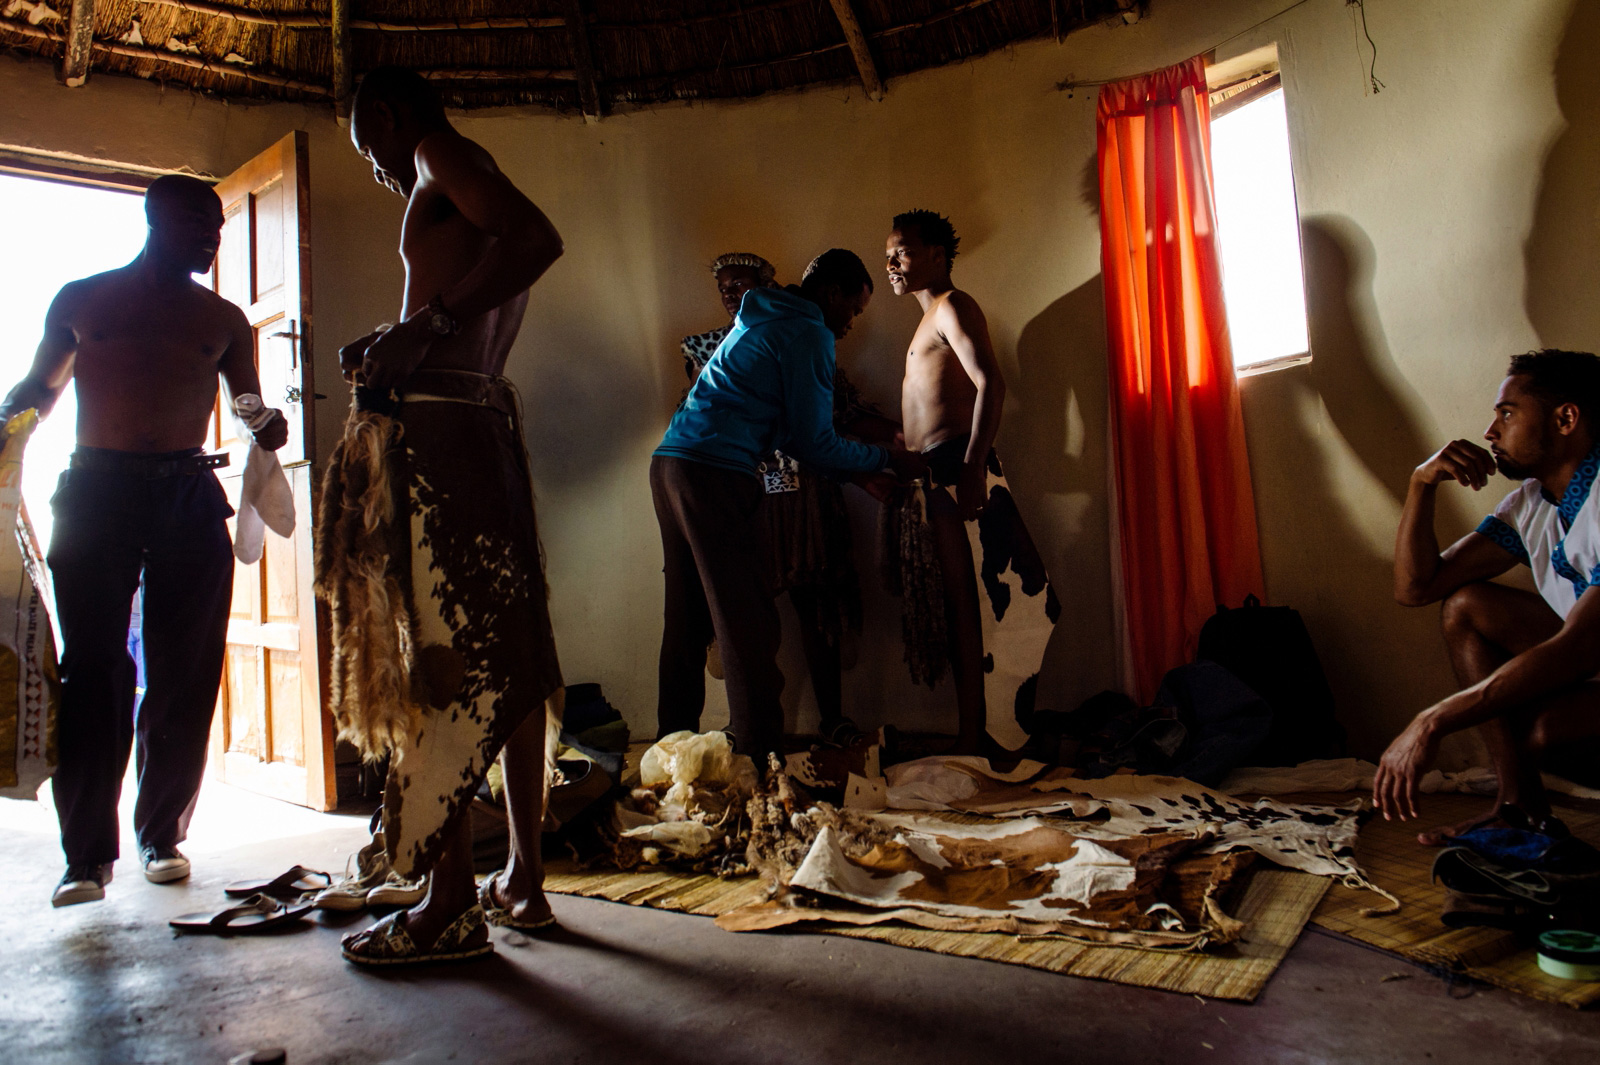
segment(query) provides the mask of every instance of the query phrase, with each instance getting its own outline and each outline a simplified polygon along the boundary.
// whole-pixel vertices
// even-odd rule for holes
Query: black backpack
[[[1262,697],[1273,711],[1270,733],[1251,759],[1252,764],[1264,766],[1294,765],[1307,760],[1343,756],[1346,733],[1335,717],[1334,700],[1322,666],[1300,614],[1289,607],[1265,607],[1251,594],[1240,609],[1223,606],[1202,626],[1196,657],[1221,664]]]

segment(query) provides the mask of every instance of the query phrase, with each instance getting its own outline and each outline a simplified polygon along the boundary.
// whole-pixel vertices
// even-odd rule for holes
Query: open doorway
[[[142,248],[146,230],[141,191],[80,184],[0,173],[0,231],[6,232],[9,253],[0,257],[0,331],[0,391],[8,391],[26,374],[42,335],[46,312],[55,294],[65,283],[128,264]],[[69,383],[51,416],[42,422],[29,442],[23,469],[23,495],[28,514],[41,546],[48,546],[52,523],[49,501],[74,445],[76,414],[75,388]]]

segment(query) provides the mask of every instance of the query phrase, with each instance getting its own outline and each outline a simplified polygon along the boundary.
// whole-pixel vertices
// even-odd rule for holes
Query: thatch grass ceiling
[[[71,67],[74,54],[90,76],[111,74],[144,78],[232,98],[331,102],[340,92],[340,70],[360,72],[386,62],[415,67],[437,81],[451,105],[468,108],[530,104],[566,111],[604,112],[616,104],[649,104],[680,100],[741,97],[814,85],[865,84],[971,58],[1022,40],[1057,35],[1143,6],[1143,0],[677,0],[654,3],[626,0],[113,0],[0,0],[0,46]],[[92,42],[81,34],[92,25]]]

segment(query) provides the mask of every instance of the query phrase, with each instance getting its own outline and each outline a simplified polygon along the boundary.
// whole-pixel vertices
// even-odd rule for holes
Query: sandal
[[[306,916],[313,908],[308,904],[291,904],[264,894],[255,894],[239,904],[214,914],[196,913],[179,916],[170,920],[168,925],[182,932],[193,932],[226,936],[234,934],[256,934],[297,921]]]
[[[485,876],[478,886],[478,896],[481,909],[488,924],[523,933],[534,933],[551,928],[557,924],[556,918],[553,913],[540,921],[528,922],[517,920],[508,908],[500,906],[493,901],[493,885],[504,870],[497,870]]]
[[[224,889],[227,896],[234,898],[246,898],[258,894],[287,899],[298,899],[303,895],[316,893],[328,888],[334,883],[330,874],[296,865],[272,880],[243,880],[228,884]]]
[[[484,912],[479,906],[472,906],[447,926],[428,950],[419,949],[402,922],[406,911],[401,911],[382,919],[366,930],[345,937],[342,941],[342,954],[346,960],[362,966],[396,966],[467,960],[492,954],[494,950],[493,944],[487,941],[473,948],[464,945],[469,937],[485,924]]]

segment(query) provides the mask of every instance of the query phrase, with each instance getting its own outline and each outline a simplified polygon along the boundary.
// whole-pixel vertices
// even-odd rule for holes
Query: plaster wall
[[[1434,612],[1394,606],[1388,588],[1394,526],[1409,470],[1450,437],[1477,436],[1508,353],[1544,345],[1600,347],[1600,306],[1593,297],[1600,216],[1597,70],[1577,53],[1600,32],[1597,0],[1387,0],[1367,5],[1383,91],[1371,94],[1352,9],[1340,0],[1308,0],[1275,19],[1285,0],[1158,0],[1140,24],[1104,26],[895,81],[878,105],[849,85],[763,99],[618,113],[595,125],[531,111],[475,112],[458,122],[556,222],[569,251],[538,286],[508,372],[523,390],[559,644],[568,680],[599,680],[639,733],[652,733],[661,598],[658,543],[645,469],[684,382],[675,342],[722,319],[705,264],[724,250],[758,250],[793,281],[810,257],[831,245],[853,248],[873,266],[893,212],[920,205],[950,213],[963,239],[955,279],[983,303],[1011,389],[1000,444],[1010,478],[1067,608],[1044,663],[1042,705],[1066,708],[1114,682],[1108,566],[1104,328],[1094,193],[1095,89],[1057,92],[1056,82],[1123,77],[1216,48],[1218,59],[1276,42],[1283,71],[1306,247],[1313,362],[1244,381],[1244,401],[1270,600],[1300,608],[1321,651],[1357,752],[1372,755],[1409,714],[1450,690]],[[335,440],[346,397],[336,369],[336,347],[393,315],[402,280],[396,249],[401,202],[374,185],[326,109],[228,104],[105,76],[66,91],[43,64],[0,61],[0,141],[143,165],[225,173],[293,127],[311,132],[313,272],[321,450]],[[912,688],[900,660],[898,604],[876,589],[873,508],[850,488],[867,612],[858,665],[845,676],[846,709],[863,723],[954,730],[953,695]],[[868,396],[892,413],[916,306],[881,289],[839,356]],[[1480,498],[1446,488],[1439,514],[1442,537],[1462,534],[1507,486],[1498,481]],[[792,638],[784,657],[791,727],[813,721],[809,682]],[[726,713],[714,684],[707,726]]]

